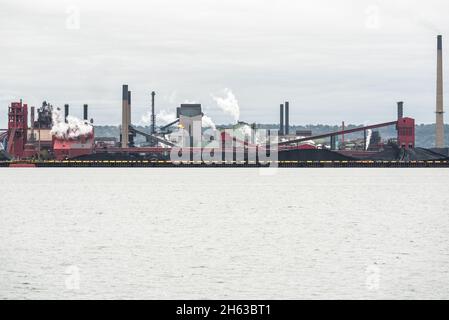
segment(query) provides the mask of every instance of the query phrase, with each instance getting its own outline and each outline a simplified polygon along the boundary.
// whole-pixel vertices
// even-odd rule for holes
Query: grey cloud
[[[12,100],[22,98],[29,103],[37,105],[46,98],[56,104],[70,103],[74,105],[91,104],[91,112],[98,124],[120,123],[120,85],[127,82],[133,92],[133,118],[138,119],[148,110],[150,90],[157,90],[157,108],[169,109],[186,100],[194,100],[204,104],[215,122],[229,122],[229,118],[220,113],[210,95],[226,87],[232,89],[240,102],[242,120],[261,122],[277,122],[277,104],[288,98],[292,103],[292,121],[296,123],[337,123],[343,119],[351,123],[389,120],[395,116],[394,105],[397,100],[406,100],[406,113],[416,117],[418,122],[434,122],[435,37],[437,29],[444,34],[449,25],[442,13],[449,9],[447,1],[387,1],[286,1],[213,1],[207,0],[135,1],[68,1],[46,0],[37,2],[29,0],[2,0],[0,7],[0,48],[2,55],[0,62],[0,103],[4,112],[0,112],[0,127],[5,126],[6,106]],[[74,5],[80,8],[80,30],[65,29],[68,7]],[[379,28],[366,28],[367,8],[373,5],[379,8]],[[162,99],[176,91],[176,100]]]

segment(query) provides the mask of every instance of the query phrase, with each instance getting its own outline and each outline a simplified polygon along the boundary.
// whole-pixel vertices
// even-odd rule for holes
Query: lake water
[[[179,168],[111,169],[0,169],[0,299],[92,299],[321,299],[382,299],[449,298],[449,169],[281,169],[274,171],[255,169],[183,169]]]

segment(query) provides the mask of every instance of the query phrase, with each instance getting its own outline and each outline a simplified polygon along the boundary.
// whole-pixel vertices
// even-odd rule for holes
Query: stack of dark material
[[[99,161],[122,161],[145,160],[145,157],[141,156],[137,154],[115,153],[92,153],[94,154],[84,155],[73,158],[73,160]]]
[[[9,160],[9,158],[4,151],[5,150],[0,150],[0,161],[2,161]]]
[[[280,151],[278,157],[279,161],[344,161],[357,160],[354,158],[343,155],[339,153],[324,149],[313,149],[307,150],[288,150]]]
[[[432,148],[428,150],[432,150],[430,151],[443,155],[447,157],[449,157],[449,148]]]
[[[442,154],[433,151],[429,149],[421,148],[414,148],[416,149],[406,150],[407,151],[405,156],[410,158],[410,161],[424,161],[428,160],[429,161],[448,160],[448,157]],[[405,159],[406,162],[409,159]]]
[[[423,148],[405,149],[398,148],[397,146],[387,146],[384,151],[378,153],[369,157],[368,160],[383,161],[431,161],[446,160],[449,158],[442,154],[432,151],[433,150]]]

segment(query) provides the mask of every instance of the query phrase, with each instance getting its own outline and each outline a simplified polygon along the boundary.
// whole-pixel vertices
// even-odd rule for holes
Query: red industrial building
[[[407,118],[402,118],[398,119],[397,125],[398,141],[398,146],[405,149],[413,149],[415,146],[415,120],[411,118],[405,117]]]
[[[89,132],[85,131],[81,134],[73,134],[74,130],[70,123],[73,119],[68,118],[69,108],[66,104],[64,118],[51,118],[53,107],[44,102],[43,107],[38,111],[39,115],[38,121],[34,121],[34,107],[31,107],[31,124],[28,128],[28,105],[21,102],[12,102],[8,110],[8,126],[5,151],[14,159],[41,159],[41,152],[45,151],[45,158],[58,160],[73,159],[81,157],[85,159],[95,155],[99,159],[109,156],[121,158],[133,157],[137,155],[143,159],[152,158],[167,160],[171,149],[175,145],[171,144],[164,148],[150,148],[129,146],[125,148],[114,145],[96,144],[93,126]],[[403,117],[403,102],[398,102],[398,120],[389,122],[312,136],[292,138],[288,136],[282,136],[285,140],[277,143],[278,150],[283,153],[301,151],[307,152],[315,150],[320,154],[319,148],[309,141],[330,138],[330,150],[356,159],[370,157],[374,155],[380,151],[363,149],[337,150],[336,145],[337,137],[356,132],[363,132],[365,144],[367,140],[367,131],[382,127],[395,126],[397,131],[396,145],[400,149],[406,150],[415,148],[415,120],[408,117]],[[221,134],[222,144],[224,148],[235,152],[239,149],[246,150],[264,148],[263,144],[259,146],[255,143],[254,131],[251,132],[251,136],[232,136],[223,130]],[[164,135],[154,135],[143,133],[146,137],[162,143],[169,144]],[[80,125],[90,125],[87,121],[88,106],[84,104],[84,121]],[[48,131],[48,143],[43,144],[41,139],[43,130]],[[54,121],[62,125],[57,132]],[[132,126],[128,124],[130,130],[141,133]],[[288,108],[284,114],[288,118]],[[37,131],[39,139],[35,139]],[[127,110],[126,115],[132,111]]]
[[[12,103],[8,109],[8,127],[7,152],[15,158],[22,158],[24,155],[25,146],[27,142],[28,120],[28,106],[21,101]]]
[[[7,153],[12,157],[16,159],[24,159],[37,158],[42,146],[35,138],[33,132],[40,130],[35,128],[47,127],[50,123],[50,128],[44,129],[50,132],[51,124],[51,119],[46,119],[44,124],[34,120],[34,107],[32,107],[31,117],[33,118],[30,128],[28,128],[28,106],[21,101],[11,103],[8,112],[8,127],[6,149]],[[395,121],[342,131],[290,140],[279,142],[279,150],[287,151],[290,150],[303,150],[316,149],[316,146],[308,143],[311,140],[322,139],[328,137],[331,139],[331,150],[336,150],[335,145],[336,137],[355,132],[365,132],[365,138],[367,130],[388,126],[395,125],[397,130],[397,144],[400,149],[414,149],[415,145],[415,120],[408,117],[403,117],[403,105],[401,101],[398,105],[398,119]],[[50,158],[58,160],[72,159],[97,153],[104,154],[110,152],[117,154],[123,153],[124,155],[134,153],[145,154],[145,148],[134,147],[122,148],[109,148],[104,146],[96,148],[94,131],[92,126],[92,131],[88,134],[81,135],[73,138],[68,135],[64,135],[64,138],[54,136],[50,137],[51,141],[50,150],[46,145]],[[225,147],[235,148],[239,145],[246,148],[251,147],[258,148],[254,142],[254,137],[248,137],[248,141],[243,141],[236,137],[228,136],[226,132],[222,132],[222,139]],[[368,154],[364,148],[363,152],[355,150],[352,152],[351,156],[357,157],[358,153],[362,154],[364,152]],[[84,120],[87,125],[87,104],[84,107]],[[65,120],[67,124],[68,110],[68,104],[65,107]],[[171,148],[162,148],[164,155]],[[236,144],[233,146],[232,140]],[[27,134],[29,130],[31,134]]]
[[[78,138],[73,140],[53,139],[53,151],[55,159],[58,160],[70,159],[85,155],[91,155],[94,151],[94,133],[88,136],[82,136]]]

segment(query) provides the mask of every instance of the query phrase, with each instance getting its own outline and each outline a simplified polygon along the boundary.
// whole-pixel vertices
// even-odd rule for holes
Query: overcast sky
[[[82,103],[90,104],[90,113],[97,124],[119,124],[121,115],[121,85],[127,83],[133,93],[133,123],[139,123],[150,105],[150,91],[156,91],[156,109],[171,111],[185,101],[202,103],[206,114],[217,123],[232,123],[232,117],[220,111],[211,95],[219,96],[229,87],[240,104],[240,120],[249,122],[278,123],[279,103],[289,99],[291,106],[291,122],[295,124],[323,123],[336,124],[344,120],[348,123],[372,123],[395,120],[396,114],[396,101],[405,100],[405,114],[414,117],[418,123],[434,123],[436,63],[436,35],[445,34],[444,50],[449,53],[449,0],[415,0],[317,0],[303,1],[295,0],[118,0],[0,0],[0,128],[6,125],[6,108],[10,102],[21,98],[29,104],[39,106],[44,99],[58,106],[69,102],[72,115],[82,116]]]

